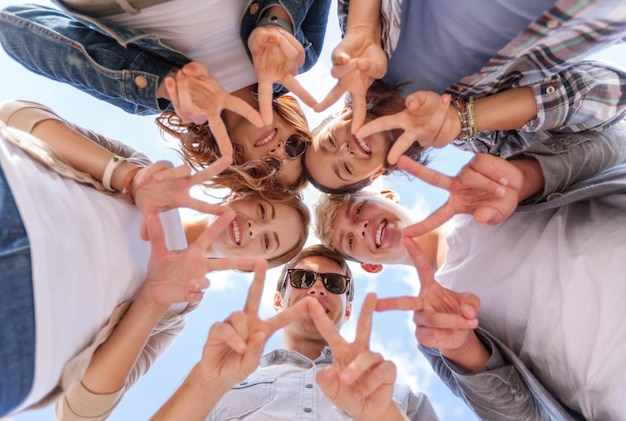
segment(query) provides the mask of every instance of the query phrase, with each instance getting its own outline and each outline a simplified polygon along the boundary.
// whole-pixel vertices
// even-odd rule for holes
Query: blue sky
[[[0,53],[0,99],[25,99],[40,102],[56,110],[61,116],[113,138],[119,139],[149,154],[154,160],[167,159],[179,164],[179,159],[172,149],[175,145],[164,142],[156,129],[153,117],[142,117],[131,115],[70,87],[34,74],[12,61],[2,49]],[[199,358],[210,325],[242,307],[251,277],[244,274],[224,272],[208,276],[212,283],[200,307],[189,316],[186,330],[144,378],[130,390],[111,417],[115,420],[147,420],[171,394]],[[416,391],[423,391],[429,396],[442,420],[476,419],[460,400],[453,396],[438,379],[416,348],[411,319],[409,313],[386,313],[375,315],[372,347],[398,364],[398,381],[408,384]],[[375,291],[382,297],[417,293],[418,283],[415,271],[408,266],[387,267],[378,275],[367,274],[356,266],[352,266],[357,282],[354,315],[358,314],[362,300],[367,292]],[[432,211],[446,200],[446,193],[404,176],[396,176],[378,183],[376,187],[391,187],[400,193],[402,203],[418,212]],[[330,18],[327,39],[320,63],[300,79],[316,98],[321,99],[334,83],[329,74],[329,56],[339,37],[333,6]],[[448,174],[454,174],[467,159],[467,155],[450,148],[435,152],[432,166]],[[267,317],[273,314],[271,300],[278,269],[268,271],[261,313]],[[14,417],[15,421],[38,421],[54,419],[52,408],[28,412]],[[620,46],[600,56],[626,66],[626,48]],[[348,339],[354,337],[356,321],[354,316],[344,327],[343,332]],[[310,186],[305,191],[305,201],[314,204],[319,194]],[[316,114],[307,109],[310,123],[314,127],[327,113]],[[280,334],[276,334],[267,345],[268,351],[280,346]],[[27,3],[21,0],[0,0],[0,5]],[[309,238],[308,244],[316,244],[315,238]],[[39,1],[47,6],[51,2]]]

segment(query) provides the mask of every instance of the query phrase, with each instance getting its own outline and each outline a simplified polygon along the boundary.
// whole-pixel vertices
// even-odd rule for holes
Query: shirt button
[[[136,85],[139,89],[143,89],[147,87],[148,86],[148,82],[145,76],[137,76],[134,81]]]
[[[251,15],[255,15],[258,13],[259,5],[258,3],[253,3],[250,8],[249,10],[249,14]]]
[[[304,410],[302,411],[309,413],[313,412],[312,411],[312,408],[306,407],[302,409]]]
[[[241,382],[240,385],[243,385],[241,386],[246,385],[249,383],[245,381]]]
[[[518,392],[519,390],[519,386],[516,384],[512,384],[509,388],[509,392],[512,394],[514,394]]]
[[[548,86],[546,89],[546,93],[549,94],[553,94],[555,92],[555,88],[552,86]]]
[[[546,26],[550,29],[555,29],[559,25],[558,21],[554,20],[551,20],[547,22]]]
[[[521,402],[525,397],[524,393],[520,392],[519,392],[515,394],[513,398],[515,402]]]
[[[313,388],[313,385],[311,384],[306,384],[305,387],[311,389],[309,388]]]

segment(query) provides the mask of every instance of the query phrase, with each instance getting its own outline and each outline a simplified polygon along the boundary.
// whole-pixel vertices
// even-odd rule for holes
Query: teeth
[[[362,149],[367,153],[371,153],[371,151],[369,147],[365,141],[364,139],[357,139],[357,141]]]
[[[387,220],[383,220],[379,225],[377,229],[375,240],[376,244],[376,247],[380,247],[382,244],[384,237],[384,230],[387,224]]]
[[[240,227],[238,222],[236,218],[232,223],[232,230],[235,241],[237,245],[241,245],[241,241],[240,243],[241,238],[240,231]]]
[[[271,140],[272,140],[276,133],[277,129],[273,129],[270,134],[264,138],[255,143],[255,147],[257,147],[262,146],[266,144]]]

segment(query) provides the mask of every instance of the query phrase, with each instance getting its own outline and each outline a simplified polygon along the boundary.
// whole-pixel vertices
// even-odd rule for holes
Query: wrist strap
[[[104,188],[109,191],[113,192],[117,190],[112,188],[111,183],[112,176],[114,172],[122,163],[126,161],[125,158],[117,155],[113,155],[109,161],[106,166],[101,180]]]
[[[288,22],[282,19],[275,16],[266,16],[259,19],[256,24],[256,27],[267,25],[277,25],[283,28],[292,35],[294,35],[294,31],[292,25]]]

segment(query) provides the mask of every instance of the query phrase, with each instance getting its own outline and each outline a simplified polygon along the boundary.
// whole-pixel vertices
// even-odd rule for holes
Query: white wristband
[[[102,177],[102,181],[103,187],[107,190],[112,192],[117,191],[111,187],[111,182],[112,176],[114,172],[122,163],[126,161],[126,158],[117,155],[113,155],[111,159],[106,166]]]

